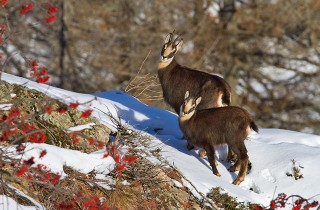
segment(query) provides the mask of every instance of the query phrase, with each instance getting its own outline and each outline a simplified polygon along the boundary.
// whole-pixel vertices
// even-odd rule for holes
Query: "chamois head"
[[[175,39],[173,41],[174,32],[173,30],[173,32],[168,34],[165,39],[165,42],[162,48],[160,56],[161,56],[161,61],[164,62],[171,61],[175,55],[181,47],[183,43],[183,39],[179,36]]]
[[[186,91],[184,99],[184,103],[181,105],[180,110],[179,116],[182,117],[186,118],[190,118],[194,113],[197,106],[201,101],[201,99],[203,98],[199,97],[196,99],[192,98],[194,97],[189,97],[189,91]]]

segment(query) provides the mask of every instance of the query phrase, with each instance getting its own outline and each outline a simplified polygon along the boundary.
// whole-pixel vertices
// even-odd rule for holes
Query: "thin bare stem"
[[[149,51],[142,63],[139,69],[139,70],[135,76],[129,83],[125,89],[125,92],[129,92],[127,90],[132,84],[136,79],[140,73],[142,69],[144,64],[148,58],[151,53],[151,50],[149,50]]]

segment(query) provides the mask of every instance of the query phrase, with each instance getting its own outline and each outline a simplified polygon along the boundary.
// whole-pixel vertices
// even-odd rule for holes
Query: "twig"
[[[148,58],[151,53],[151,50],[149,50],[149,51],[142,63],[137,73],[134,77],[129,83],[125,89],[125,92],[129,92],[127,90],[136,79],[140,73],[142,69],[145,62]]]

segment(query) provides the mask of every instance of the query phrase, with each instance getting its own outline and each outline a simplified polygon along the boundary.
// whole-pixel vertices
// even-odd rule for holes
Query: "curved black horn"
[[[170,43],[172,41],[173,35],[174,34],[170,33],[166,36],[165,41],[165,43]]]
[[[172,41],[174,36],[175,30],[175,28],[170,34],[170,43]]]

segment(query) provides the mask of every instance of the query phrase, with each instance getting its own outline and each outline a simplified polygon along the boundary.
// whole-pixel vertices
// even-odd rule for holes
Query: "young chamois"
[[[184,95],[187,90],[190,90],[190,95],[197,95],[202,97],[202,101],[197,107],[198,110],[222,106],[223,104],[230,105],[231,101],[231,89],[228,83],[222,78],[216,75],[212,75],[204,72],[195,70],[181,65],[177,63],[174,57],[181,47],[183,43],[183,39],[179,36],[173,41],[173,32],[167,35],[161,51],[161,60],[158,66],[158,75],[162,87],[164,100],[174,109],[178,115],[180,107],[184,100]]]
[[[250,133],[251,129],[258,132],[258,128],[248,112],[244,109],[236,106],[230,106],[206,109],[195,111],[202,98],[200,96],[196,99],[189,97],[189,92],[187,91],[184,98],[185,98],[184,102],[181,106],[179,116],[179,124],[181,129],[191,144],[202,148],[207,152],[208,160],[212,168],[213,173],[217,176],[221,176],[216,167],[215,153],[214,146],[222,144],[227,144],[229,148],[236,154],[238,158],[235,164],[228,169],[231,172],[240,170],[238,176],[233,182],[233,184],[238,185],[243,181],[246,175],[249,160],[246,147],[245,146],[244,141]]]

